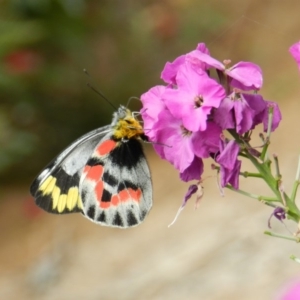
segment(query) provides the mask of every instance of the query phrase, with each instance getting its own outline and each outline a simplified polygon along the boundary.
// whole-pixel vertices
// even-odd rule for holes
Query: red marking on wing
[[[119,194],[114,194],[116,195],[113,195],[111,199],[111,203],[112,205],[117,206],[118,205],[120,201],[119,196]]]
[[[101,181],[98,181],[95,187],[95,191],[97,200],[99,203],[101,207],[101,202],[102,204],[101,200],[103,195],[104,186],[104,182],[100,180]]]
[[[91,166],[87,165],[84,167],[83,173],[88,173],[89,169],[90,171]]]
[[[131,189],[128,189],[130,195],[133,200],[137,202],[140,202],[142,193],[140,189],[135,190]]]
[[[140,189],[134,190],[130,188],[129,189],[125,189],[121,191],[117,194],[113,195],[111,200],[111,204],[116,206],[121,202],[126,202],[132,200],[133,200],[139,203],[141,198],[142,193]]]
[[[121,191],[117,194],[113,195],[110,201],[101,201],[103,193],[103,181],[99,181],[96,185],[95,187],[95,191],[97,196],[97,200],[99,204],[100,208],[105,209],[109,208],[111,206],[117,206],[122,202],[124,203],[128,201],[135,201],[139,203],[141,199],[142,193],[141,189],[134,190],[130,188],[129,189],[125,189]]]
[[[106,202],[102,201],[100,202],[100,206],[102,209],[106,209],[110,207],[111,203],[112,202]]]
[[[102,165],[97,165],[93,166],[86,166],[84,169],[85,174],[87,171],[87,175],[86,178],[95,181],[97,181],[101,180],[104,170]]]
[[[96,151],[99,156],[102,156],[107,154],[111,152],[116,146],[116,142],[112,140],[106,140],[97,147]]]

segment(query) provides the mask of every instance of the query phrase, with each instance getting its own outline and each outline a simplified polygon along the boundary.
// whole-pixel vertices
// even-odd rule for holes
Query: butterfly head
[[[135,118],[133,114],[130,110],[123,106],[120,106],[120,107],[117,112],[114,113],[114,115],[112,125],[114,129],[113,137],[117,139],[123,139],[127,140],[133,138],[139,138],[144,135],[144,132],[142,127],[139,121]]]

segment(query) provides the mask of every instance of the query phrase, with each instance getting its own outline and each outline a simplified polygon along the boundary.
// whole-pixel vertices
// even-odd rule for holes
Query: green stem
[[[288,217],[298,223],[300,219],[300,212],[298,208],[293,201],[292,202],[288,196],[287,196],[285,192],[279,190],[280,186],[280,178],[277,179],[272,176],[271,170],[268,165],[267,162],[263,163],[259,163],[256,158],[251,155],[250,153],[246,152],[248,156],[248,158],[253,164],[257,169],[262,176],[263,179],[273,192],[278,200],[286,207],[287,207],[287,213]]]
[[[282,176],[281,175],[279,165],[278,156],[274,154],[273,156],[275,164],[276,176],[277,179],[281,179]]]
[[[267,140],[270,141],[271,133],[272,129],[273,113],[274,110],[273,107],[269,107],[268,116],[268,125],[266,137]]]
[[[300,237],[294,237],[282,235],[274,233],[269,231],[265,231],[264,234],[274,237],[280,238],[288,240],[295,241],[297,243],[299,243],[300,241]]]
[[[267,159],[265,158],[269,156],[267,156],[267,151],[270,144],[270,141],[267,139],[265,139],[264,144],[260,157],[261,160],[264,161]]]
[[[241,175],[246,178],[250,177],[257,178],[262,178],[262,175],[258,173],[253,173],[249,172],[245,171],[247,172],[240,172],[240,176]]]
[[[247,192],[239,189],[238,190],[233,188],[231,185],[226,185],[226,189],[227,187],[228,189],[243,195],[257,200],[264,203],[265,204],[271,206],[275,208],[278,207],[274,204],[268,203],[269,202],[278,202],[279,200],[275,198],[268,197],[254,194],[250,193]]]
[[[290,258],[291,259],[298,263],[300,263],[300,259],[294,255],[291,255]]]
[[[281,196],[279,191],[278,190],[277,186],[277,182],[272,175],[270,170],[265,163],[259,163],[256,158],[251,155],[252,154],[247,153],[247,157],[253,164],[259,172],[264,180],[274,193],[278,199],[281,199]]]
[[[239,189],[235,189],[230,185],[226,185],[226,189],[227,187],[228,189],[243,195],[257,200],[260,200],[260,196],[258,195],[249,193],[245,191]]]
[[[297,192],[300,182],[300,157],[299,155],[298,164],[296,175],[295,181],[293,185],[291,196],[291,198],[290,196],[292,202],[295,203],[295,199],[296,199]]]
[[[267,151],[270,144],[271,131],[272,127],[273,113],[273,108],[271,107],[268,112],[268,125],[266,137],[264,140],[264,146],[260,157],[262,161],[265,161],[267,155]]]
[[[295,204],[294,200],[292,201],[286,194],[283,189],[281,182],[280,174],[279,170],[278,159],[277,162],[277,178],[274,178],[270,168],[271,160],[263,160],[262,164],[258,159],[251,154],[248,149],[252,147],[248,143],[241,139],[239,135],[232,129],[228,131],[233,137],[241,146],[241,150],[240,155],[243,153],[246,158],[249,159],[256,168],[261,177],[266,183],[273,192],[277,201],[282,203],[286,209],[287,214],[289,219],[291,219],[298,223],[299,223],[300,219],[300,212],[298,208]],[[266,150],[269,144],[270,137],[273,113],[273,109],[269,109],[269,117],[268,130],[266,139],[266,143],[264,147],[263,154],[261,158],[265,159]],[[249,197],[262,201],[261,197],[257,195],[248,193],[240,190],[235,190],[235,191]],[[296,186],[293,190],[296,191]],[[291,195],[295,197],[294,193]],[[242,147],[243,144],[246,147]]]

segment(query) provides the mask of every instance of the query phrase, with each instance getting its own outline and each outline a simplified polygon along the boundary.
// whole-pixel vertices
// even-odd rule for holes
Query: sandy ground
[[[178,220],[171,228],[167,227],[175,215],[187,186],[179,181],[176,173],[169,164],[158,159],[151,151],[147,151],[152,172],[154,187],[154,207],[147,219],[141,226],[128,230],[111,229],[95,225],[79,215],[58,216],[42,213],[35,215],[26,189],[4,191],[0,212],[1,237],[0,260],[0,299],[38,299],[43,300],[62,299],[125,299],[206,299],[210,300],[227,299],[277,299],[284,288],[292,280],[300,278],[300,265],[289,259],[290,254],[299,255],[299,244],[266,236],[262,232],[267,229],[267,221],[271,213],[270,209],[257,201],[226,191],[226,197],[220,197],[214,177],[205,181],[205,196],[201,202],[198,210],[194,211],[194,200],[190,201]],[[295,139],[293,149],[288,156],[282,156],[289,138],[284,132],[293,126],[295,114],[300,109],[295,101],[285,107],[282,112],[292,117],[286,119],[280,131],[274,137],[272,146],[282,158],[282,171],[287,179],[287,190],[292,184],[300,142]],[[256,192],[267,191],[263,184],[243,179],[240,184],[247,190],[255,187]],[[288,234],[283,225],[274,219],[273,230],[279,233]],[[290,229],[295,230],[294,224],[286,222]],[[214,174],[207,168],[207,175]]]

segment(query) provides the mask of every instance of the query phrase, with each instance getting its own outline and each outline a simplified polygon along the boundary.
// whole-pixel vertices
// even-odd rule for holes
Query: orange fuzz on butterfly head
[[[118,111],[114,116],[114,122],[113,120],[114,130],[113,137],[117,139],[126,139],[137,138],[137,139],[144,135],[144,131],[139,121],[135,118],[130,110],[125,108],[126,107],[121,106]]]

